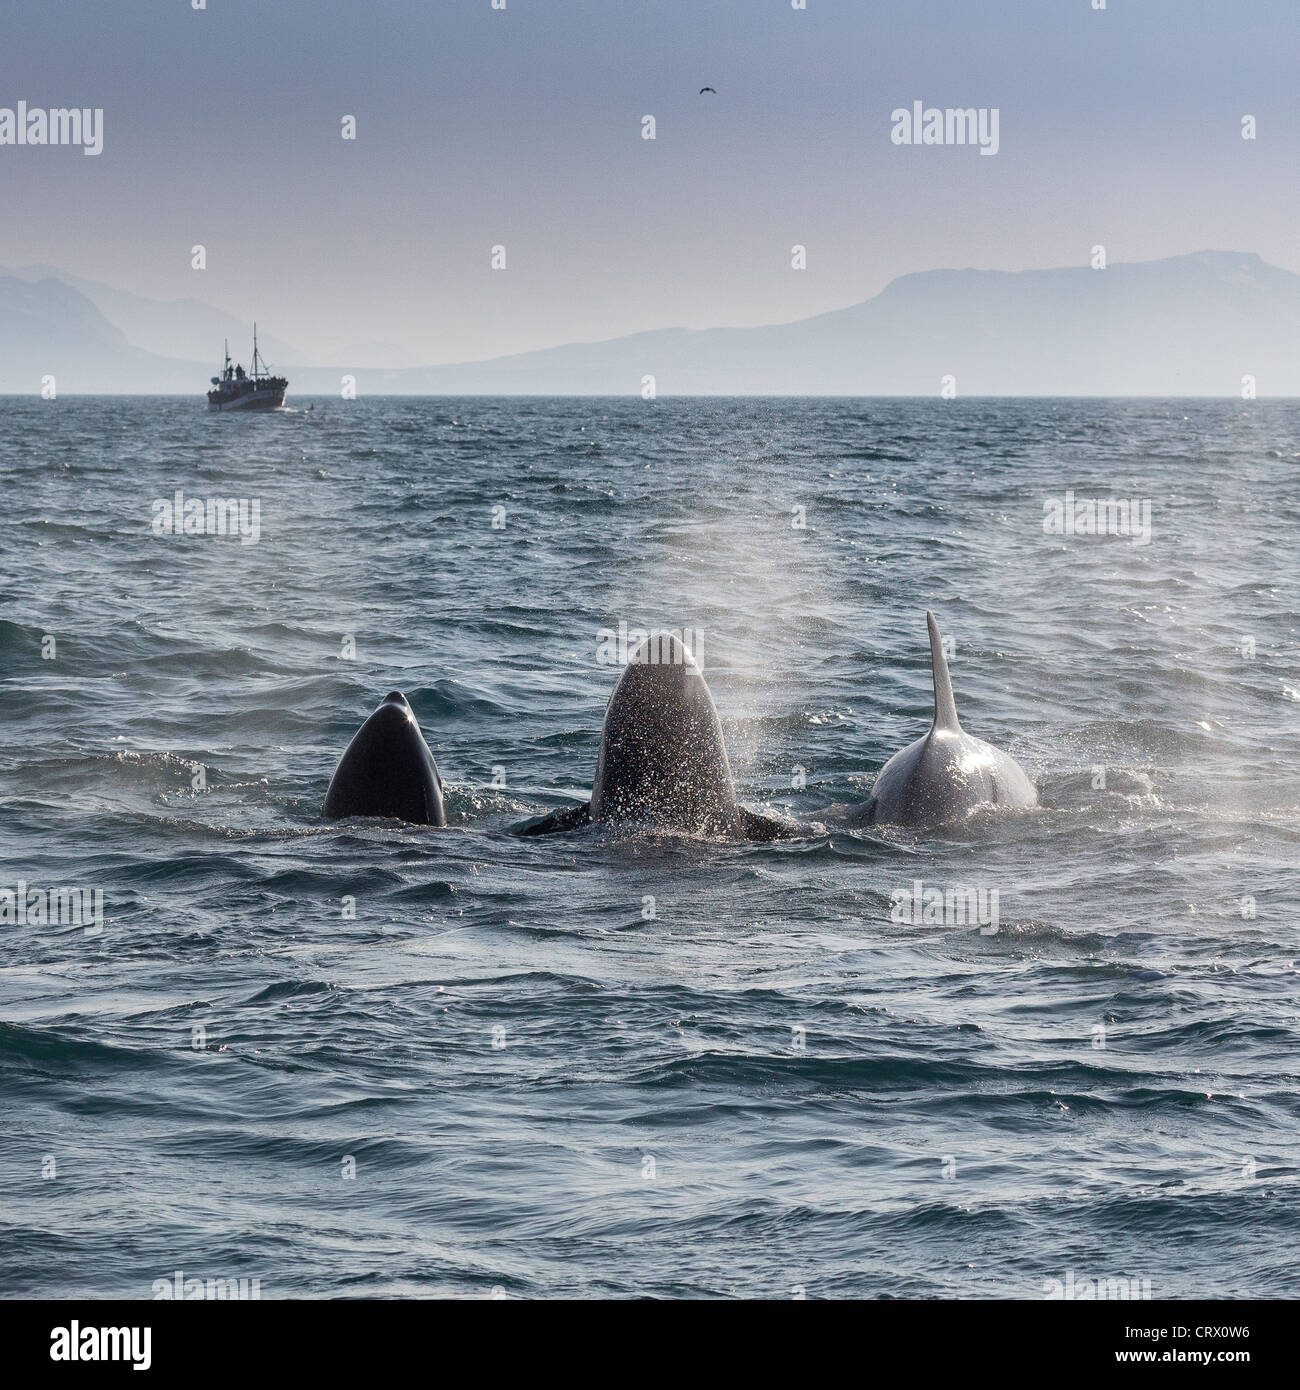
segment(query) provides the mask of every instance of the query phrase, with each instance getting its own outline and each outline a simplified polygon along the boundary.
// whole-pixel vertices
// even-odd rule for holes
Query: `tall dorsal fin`
[[[961,732],[961,727],[957,715],[949,671],[937,622],[932,612],[926,612],[932,659],[934,694],[934,728]]]

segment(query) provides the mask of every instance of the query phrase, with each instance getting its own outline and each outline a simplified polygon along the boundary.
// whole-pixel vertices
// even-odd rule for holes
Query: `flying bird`
[[[710,86],[701,87],[699,94],[710,93],[717,94],[715,89]]]

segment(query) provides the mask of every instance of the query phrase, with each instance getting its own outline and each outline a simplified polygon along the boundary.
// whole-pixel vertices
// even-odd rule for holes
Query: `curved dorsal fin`
[[[932,659],[934,694],[934,709],[933,728],[960,732],[961,728],[957,714],[948,667],[937,622],[932,612],[926,612]]]

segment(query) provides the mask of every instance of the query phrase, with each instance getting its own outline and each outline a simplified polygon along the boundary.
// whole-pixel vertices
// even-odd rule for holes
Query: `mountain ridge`
[[[947,382],[957,395],[1027,396],[1240,395],[1250,377],[1264,396],[1300,394],[1300,275],[1269,264],[1256,253],[1208,250],[1146,261],[1011,271],[940,267],[899,276],[868,300],[801,319],[751,327],[664,328],[468,362],[396,368],[278,362],[296,395],[337,393],[344,373],[356,376],[360,394],[497,394],[640,395],[647,376],[661,395],[938,395]],[[90,300],[62,279],[27,281],[0,274],[0,392],[34,393],[47,370],[65,391],[198,394],[217,364],[166,357],[136,347]]]

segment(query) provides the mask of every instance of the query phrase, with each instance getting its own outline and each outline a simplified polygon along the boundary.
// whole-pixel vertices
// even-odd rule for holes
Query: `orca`
[[[895,826],[927,831],[957,822],[981,807],[1027,808],[1038,804],[1037,789],[1022,768],[1007,754],[965,732],[958,719],[948,667],[936,618],[926,611],[933,671],[934,715],[930,732],[893,756],[876,777],[870,798],[850,816],[855,824]]]
[[[435,762],[409,704],[402,692],[393,690],[370,715],[349,743],[332,777],[324,804],[324,816],[333,819],[356,816],[383,817],[440,827],[446,825],[442,783]]]
[[[789,826],[746,809],[738,803],[716,706],[692,654],[674,633],[655,633],[637,647],[617,681],[606,710],[591,797],[586,804],[558,811],[521,827],[520,834],[537,835],[569,830],[592,822],[632,824],[691,834],[770,840],[790,834]]]

